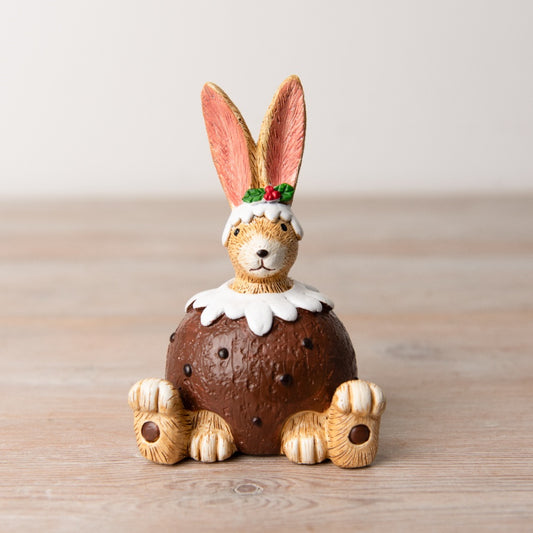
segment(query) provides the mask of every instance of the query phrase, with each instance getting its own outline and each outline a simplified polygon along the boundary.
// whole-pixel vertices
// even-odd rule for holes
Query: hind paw
[[[134,426],[138,447],[143,456],[152,461],[163,464],[174,464],[187,456],[187,448],[190,432],[190,422],[188,414],[183,408],[180,396],[177,390],[169,381],[153,378],[139,381],[130,389],[128,397],[129,404],[134,412]]]
[[[386,404],[382,390],[375,384],[360,380],[354,380],[343,383],[339,386],[334,394],[330,408],[327,412],[326,429],[328,456],[335,465],[347,468],[362,467],[371,463],[374,459],[377,452],[380,420]]]

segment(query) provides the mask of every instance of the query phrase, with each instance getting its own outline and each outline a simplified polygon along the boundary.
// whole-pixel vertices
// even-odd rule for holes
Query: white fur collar
[[[240,294],[228,287],[234,280],[230,280],[217,288],[201,292],[192,297],[186,304],[186,309],[192,304],[195,309],[204,308],[201,315],[201,324],[209,327],[217,318],[224,315],[233,320],[245,317],[251,331],[258,336],[266,335],[272,327],[274,316],[290,322],[295,321],[298,316],[297,307],[313,312],[321,312],[324,304],[333,307],[333,303],[325,296],[312,287],[296,281],[291,289],[282,293]]]

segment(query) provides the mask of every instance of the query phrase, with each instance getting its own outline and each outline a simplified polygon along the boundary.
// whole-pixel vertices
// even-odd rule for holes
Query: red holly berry
[[[275,190],[273,186],[269,185],[265,187],[264,200],[266,201],[270,201],[279,199],[281,195],[280,195],[279,191]]]
[[[274,191],[273,187],[269,185],[265,187],[265,193],[263,198],[265,201],[269,201],[273,199],[272,196],[273,191]]]

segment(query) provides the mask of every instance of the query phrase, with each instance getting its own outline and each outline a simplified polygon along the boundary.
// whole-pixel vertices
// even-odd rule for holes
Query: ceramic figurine
[[[303,90],[299,78],[292,75],[281,84],[267,112],[256,145],[237,107],[220,88],[209,82],[202,90],[202,106],[212,157],[224,191],[232,209],[222,234],[222,243],[226,247],[235,270],[235,277],[217,288],[199,293],[186,302],[186,315],[170,338],[166,366],[166,379],[145,379],[132,386],[129,395],[129,403],[134,412],[134,426],[139,449],[145,457],[157,463],[172,464],[188,457],[204,462],[223,461],[237,452],[254,455],[283,454],[294,463],[311,464],[329,459],[340,467],[361,467],[371,463],[377,453],[380,418],[385,406],[384,394],[376,384],[358,380],[355,355],[348,333],[332,310],[334,304],[315,288],[291,279],[288,274],[295,260],[303,231],[291,208],[304,147],[306,117]]]

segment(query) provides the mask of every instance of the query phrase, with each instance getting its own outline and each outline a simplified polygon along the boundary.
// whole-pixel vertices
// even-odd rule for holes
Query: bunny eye
[[[239,228],[236,228],[233,233],[235,237],[236,236],[239,234],[240,230]]]
[[[282,222],[281,226],[280,226],[283,231],[287,231],[287,226],[283,223]]]

